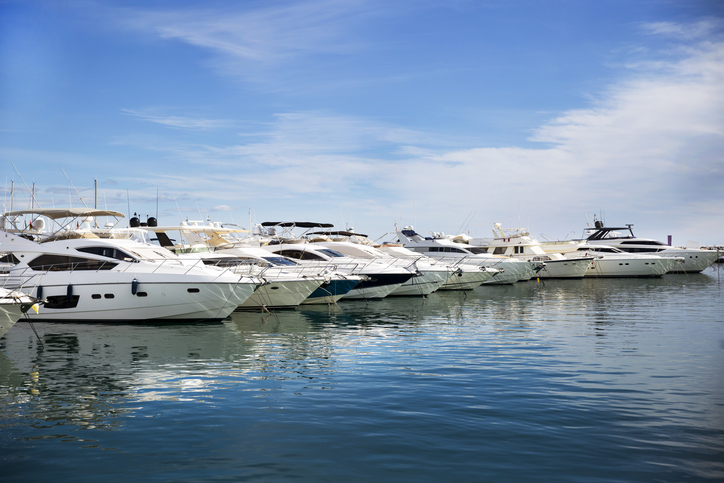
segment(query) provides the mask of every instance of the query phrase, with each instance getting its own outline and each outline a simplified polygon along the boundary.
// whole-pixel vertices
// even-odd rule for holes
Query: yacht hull
[[[135,284],[130,279],[126,282],[78,284],[68,283],[53,283],[44,278],[42,285],[33,289],[32,294],[37,297],[40,286],[42,293],[39,297],[47,301],[39,307],[37,315],[34,311],[28,311],[27,315],[31,321],[87,321],[112,322],[221,320],[230,315],[236,307],[252,294],[256,286],[252,284],[241,283],[155,282]],[[134,295],[134,284],[137,291]]]
[[[583,278],[587,273],[593,259],[592,257],[584,257],[586,258],[559,260],[546,260],[545,265],[538,273],[536,277],[549,279],[554,278]]]
[[[652,259],[628,259],[610,258],[596,259],[592,261],[586,273],[585,277],[647,277],[660,277],[667,273],[674,264],[679,264],[681,260],[660,258],[656,260]]]
[[[342,297],[342,300],[358,300],[381,299],[387,296],[412,277],[413,273],[380,273],[374,274],[368,273],[364,273],[366,279],[361,281],[355,288]]]
[[[415,275],[409,280],[394,290],[390,295],[393,296],[412,296],[429,295],[442,287],[446,282],[449,277],[449,272],[445,270],[427,270]]]
[[[309,297],[302,302],[302,305],[334,304],[356,286],[357,286],[360,281],[359,279],[333,279],[324,283],[308,296]]]
[[[10,300],[8,300],[4,299],[0,299],[0,337],[3,337],[15,324],[23,315],[23,307],[20,303]]]
[[[452,274],[440,289],[448,291],[453,290],[472,290],[481,285],[495,276],[499,276],[501,272],[486,271],[480,270],[479,266],[472,269],[463,269]]]
[[[260,286],[248,299],[238,306],[236,310],[275,309],[291,309],[297,307],[302,303],[323,283],[323,279],[294,279],[290,280],[272,280]]]
[[[682,274],[691,273],[699,273],[713,264],[718,258],[718,252],[711,250],[695,250],[678,249],[670,251],[668,250],[655,254],[663,258],[676,257],[683,257],[683,262],[675,265],[668,273],[678,273]]]

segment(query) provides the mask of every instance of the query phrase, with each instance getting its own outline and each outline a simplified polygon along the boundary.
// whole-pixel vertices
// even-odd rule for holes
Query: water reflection
[[[73,464],[84,460],[77,448],[116,448],[139,457],[149,451],[148,464],[156,468],[160,454],[167,466],[183,464],[215,469],[222,461],[280,469],[277,477],[308,466],[311,457],[322,469],[341,461],[358,474],[403,464],[410,476],[443,475],[461,466],[472,472],[495,468],[509,481],[525,452],[529,462],[544,462],[560,472],[565,452],[611,480],[626,480],[615,462],[637,465],[648,459],[675,465],[685,446],[690,467],[703,462],[695,454],[721,454],[723,387],[713,366],[723,358],[718,337],[707,337],[723,324],[721,286],[708,274],[641,280],[556,280],[484,287],[468,292],[444,292],[424,298],[390,298],[375,302],[342,302],[332,307],[313,306],[267,314],[242,312],[216,324],[34,324],[44,344],[42,348],[28,324],[20,321],[0,343],[0,430],[4,434],[3,450],[19,458],[28,457],[42,440],[53,457],[57,452]],[[203,462],[188,454],[188,440],[213,451],[215,457]],[[722,474],[713,460],[699,465],[699,474]],[[77,443],[64,451],[53,441]],[[533,463],[524,475],[535,476]],[[657,479],[650,469],[643,479]]]

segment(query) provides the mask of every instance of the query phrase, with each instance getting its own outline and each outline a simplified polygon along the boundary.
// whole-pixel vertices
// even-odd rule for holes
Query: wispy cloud
[[[227,120],[220,120],[201,118],[195,118],[180,116],[167,116],[155,115],[145,112],[127,109],[120,109],[125,114],[130,115],[138,118],[142,120],[159,124],[173,128],[192,130],[208,130],[233,126],[234,122]]]
[[[149,9],[135,10],[125,8],[115,12],[115,20],[129,28],[146,32],[167,40],[175,40],[204,49],[213,56],[212,65],[223,73],[250,79],[257,77],[261,71],[281,66],[289,70],[291,64],[312,55],[343,56],[364,49],[364,42],[355,39],[354,32],[359,24],[371,16],[386,15],[399,9],[396,5],[370,0],[353,0],[342,2],[331,0],[316,0],[303,2],[239,4],[222,8],[180,8],[170,11]]]
[[[716,32],[721,30],[724,23],[721,19],[712,17],[691,23],[665,22],[651,22],[642,24],[642,28],[644,32],[654,35],[659,35],[686,40],[697,40],[706,39]]]

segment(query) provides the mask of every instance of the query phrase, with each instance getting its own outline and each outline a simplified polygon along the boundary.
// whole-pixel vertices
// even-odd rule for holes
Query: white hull
[[[30,313],[31,320],[98,320],[100,316],[105,321],[221,320],[230,315],[240,302],[250,296],[254,289],[254,285],[244,284],[209,283],[201,285],[193,283],[179,283],[167,284],[145,283],[141,286],[146,297],[131,294],[131,283],[106,285],[102,284],[82,285],[73,285],[73,292],[85,300],[73,309],[51,309],[41,306],[38,314]],[[67,289],[67,285],[44,287],[43,297],[46,298],[55,291],[62,296]],[[92,299],[92,294],[103,294],[101,299]],[[188,292],[198,288],[200,292],[194,295]],[[115,298],[108,300],[105,294],[113,294]]]
[[[670,270],[674,263],[680,263],[680,261],[673,259],[666,259],[658,257],[644,258],[622,258],[613,257],[609,258],[598,258],[591,262],[585,276],[588,277],[657,277],[662,276]]]
[[[237,310],[243,309],[282,308],[293,308],[298,306],[302,303],[323,283],[323,279],[297,279],[295,280],[272,280],[262,285],[244,302],[240,305]]]
[[[538,271],[537,277],[542,278],[583,278],[587,273],[592,261],[592,258],[583,258],[579,259],[553,260],[546,260],[545,265],[542,270]]]
[[[391,293],[402,285],[401,283],[397,284],[391,284],[372,287],[361,288],[359,289],[355,288],[346,294],[340,299],[344,300],[358,300],[381,299],[391,294]]]
[[[0,337],[3,337],[15,324],[22,316],[23,314],[20,304],[11,302],[5,303],[4,301],[0,303]]]
[[[237,283],[197,283],[191,282],[139,283],[137,295],[132,294],[132,284],[130,278],[125,282],[116,281],[109,283],[104,282],[69,284],[67,279],[58,283],[50,283],[47,275],[42,278],[42,299],[57,302],[67,298],[68,286],[72,285],[71,291],[75,306],[54,308],[58,303],[48,303],[39,306],[38,313],[33,310],[27,312],[30,320],[49,321],[93,321],[116,322],[124,321],[221,320],[231,314],[236,307],[250,296],[255,288],[255,284]],[[30,293],[37,297],[37,287]]]
[[[390,295],[395,296],[412,296],[427,295],[441,288],[446,282],[449,277],[449,272],[446,270],[426,270],[414,276],[409,280],[393,291]]]
[[[510,259],[502,259],[503,263],[496,262],[490,265],[484,264],[482,265],[505,270],[483,284],[487,285],[512,284],[518,281],[523,281],[530,280],[535,274],[533,267],[539,265],[532,262],[526,262]]]
[[[501,272],[487,271],[483,271],[478,267],[470,269],[463,269],[453,274],[439,290],[470,290],[474,289],[495,276],[500,276]]]
[[[683,262],[675,265],[668,273],[698,273],[715,263],[718,257],[719,253],[712,250],[702,250],[698,249],[694,250],[679,249],[664,250],[655,254],[662,257],[683,257]]]
[[[3,337],[15,324],[23,315],[24,311],[28,309],[33,304],[34,300],[22,292],[12,291],[0,287],[0,337]]]

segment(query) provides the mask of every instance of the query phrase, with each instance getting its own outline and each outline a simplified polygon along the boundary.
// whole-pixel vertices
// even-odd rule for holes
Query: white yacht
[[[672,257],[676,258],[683,257],[683,263],[675,264],[671,271],[673,273],[698,273],[715,263],[718,257],[718,251],[690,248],[682,248],[672,247],[656,240],[636,237],[633,233],[632,224],[628,224],[624,227],[605,227],[601,221],[595,220],[595,228],[585,229],[582,242],[591,245],[601,245],[612,246],[629,253],[656,255],[662,257]]]
[[[0,241],[3,251],[10,253],[19,261],[7,275],[6,288],[23,287],[28,294],[45,302],[37,311],[27,311],[30,320],[62,321],[171,321],[222,320],[251,295],[259,284],[252,279],[239,276],[228,270],[204,266],[202,262],[187,264],[167,250],[128,239],[102,238],[88,231],[77,231],[81,224],[102,216],[122,218],[123,214],[117,212],[81,208],[77,209],[28,210],[5,213],[3,220],[13,226],[0,232]],[[66,219],[62,228],[46,236],[43,231],[44,225],[41,216],[53,221]],[[25,215],[34,216],[32,232],[23,232],[18,221]],[[33,236],[43,238],[40,242],[29,240]],[[68,223],[68,219],[80,221]]]
[[[307,266],[326,267],[331,267],[337,272],[345,274],[362,276],[362,280],[351,290],[343,296],[342,300],[358,299],[365,300],[384,298],[413,277],[415,272],[403,267],[396,266],[395,264],[347,256],[330,248],[319,245],[300,238],[294,239],[276,239],[262,244],[261,248],[275,254],[294,259]]]
[[[542,278],[583,278],[586,274],[590,265],[593,260],[593,256],[582,256],[575,258],[568,258],[559,253],[546,253],[538,241],[531,237],[525,229],[518,228],[512,229],[503,229],[501,223],[495,223],[493,230],[494,238],[476,238],[457,236],[472,247],[469,248],[475,253],[485,252],[495,255],[500,255],[527,261],[545,262],[545,266],[540,270],[536,276]]]
[[[148,226],[143,229],[154,233],[159,244],[179,255],[181,258],[200,259],[206,264],[228,268],[238,274],[252,276],[260,279],[263,284],[237,309],[288,309],[295,308],[309,300],[313,303],[331,303],[329,289],[331,276],[318,270],[309,270],[288,259],[274,255],[260,248],[241,245],[230,238],[230,234],[249,231],[237,228],[225,228],[219,223],[182,222],[180,226]],[[186,243],[178,243],[170,238],[175,231]],[[312,295],[319,290],[318,295]]]
[[[387,266],[400,268],[412,272],[413,276],[390,293],[391,296],[404,296],[427,295],[439,289],[448,279],[452,273],[450,269],[442,265],[435,265],[427,262],[420,256],[412,259],[393,256],[380,248],[358,242],[346,241],[316,241],[315,244],[329,248],[346,256],[384,263]],[[358,234],[348,231],[335,231],[327,233],[332,236],[341,236],[350,239],[357,238]],[[362,239],[366,239],[366,235],[359,235]]]
[[[385,243],[377,248],[391,256],[410,260],[414,260],[415,267],[423,263],[436,267],[441,267],[445,269],[449,275],[447,279],[438,289],[443,291],[452,290],[472,290],[503,271],[499,269],[488,268],[477,265],[468,265],[463,263],[465,259],[460,259],[450,264],[444,263],[441,261],[412,251],[398,243]]]
[[[342,300],[356,299],[361,300],[379,299],[384,298],[415,275],[413,271],[395,264],[394,261],[383,262],[376,260],[347,256],[332,249],[318,245],[317,241],[329,242],[329,238],[325,236],[319,237],[308,232],[312,229],[328,229],[335,226],[327,223],[307,222],[265,222],[253,227],[252,236],[245,239],[245,243],[259,246],[265,250],[294,260],[305,266],[329,269],[345,275],[361,276],[362,280],[351,290],[343,296]],[[305,230],[300,234],[293,233],[295,229]]]
[[[10,290],[0,287],[0,337],[3,337],[15,324],[37,301],[24,293],[17,290]]]
[[[678,264],[683,262],[683,257],[660,257],[655,255],[637,254],[628,253],[614,247],[601,245],[582,245],[574,252],[569,252],[563,255],[571,259],[575,259],[583,254],[585,256],[594,255],[594,259],[590,264],[586,273],[585,277],[659,277],[672,270]]]
[[[400,243],[390,243],[376,244],[365,235],[357,233],[352,229],[342,231],[313,233],[310,235],[336,236],[332,241],[348,242],[377,249],[374,256],[391,256],[402,260],[406,260],[418,275],[396,290],[393,295],[405,294],[412,295],[431,293],[435,290],[471,290],[492,278],[503,270],[482,267],[478,265],[466,264],[464,259],[459,259],[446,263],[438,259],[414,252],[406,248]],[[449,277],[440,284],[439,279],[441,274],[426,274],[431,271],[441,272],[445,270]]]
[[[484,253],[473,253],[465,243],[457,242],[452,239],[441,234],[435,234],[431,237],[423,237],[414,231],[413,227],[406,227],[396,232],[400,243],[407,248],[416,253],[420,253],[440,260],[453,262],[462,259],[464,264],[475,265],[490,268],[502,269],[502,271],[483,284],[510,284],[521,281],[529,280],[545,266],[545,262],[532,262],[515,259],[503,256]]]

